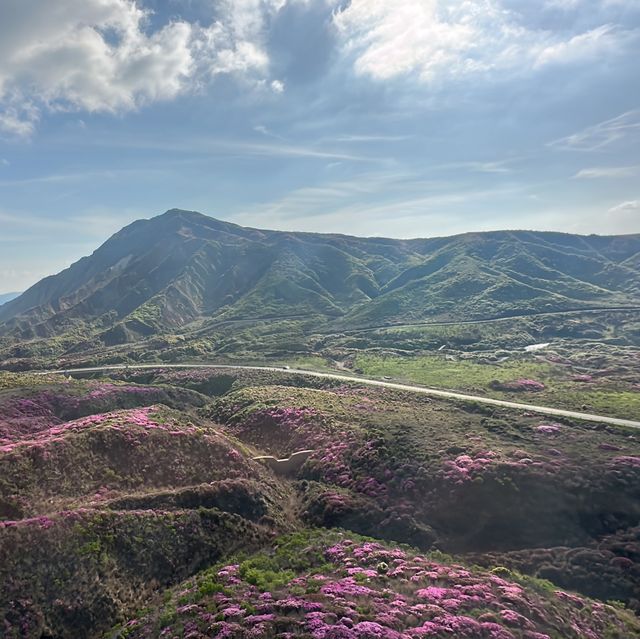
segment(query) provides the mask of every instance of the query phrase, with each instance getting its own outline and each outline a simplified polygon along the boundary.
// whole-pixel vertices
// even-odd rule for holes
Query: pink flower
[[[559,432],[562,428],[560,424],[554,424],[541,424],[536,427],[536,431],[543,434],[555,434]]]
[[[416,595],[422,599],[433,600],[441,600],[447,598],[453,591],[451,589],[439,587],[427,587],[429,588],[417,590]]]

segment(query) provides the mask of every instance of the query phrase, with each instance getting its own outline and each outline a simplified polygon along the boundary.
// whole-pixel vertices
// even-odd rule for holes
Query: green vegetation
[[[499,365],[482,364],[472,361],[459,360],[449,361],[446,356],[429,355],[412,357],[385,356],[364,354],[356,356],[354,366],[361,369],[365,375],[373,377],[390,376],[400,380],[413,382],[432,387],[462,390],[487,389],[493,380],[506,381],[522,377],[546,380],[553,377],[554,371],[552,366],[530,361],[506,362]]]
[[[631,419],[636,419],[640,412],[640,388],[636,388],[631,382],[635,378],[636,364],[620,372],[611,371],[606,377],[594,378],[589,381],[581,381],[581,369],[569,369],[566,363],[561,365],[547,361],[533,360],[520,355],[506,361],[483,361],[479,358],[458,358],[452,355],[388,356],[368,354],[355,356],[354,367],[371,377],[390,377],[396,380],[415,383],[430,387],[479,394],[497,398]],[[513,382],[522,379],[530,379],[541,383],[545,386],[528,393],[526,388],[521,391],[502,390],[495,382]],[[626,380],[630,372],[631,380]]]
[[[320,637],[350,639],[398,639],[430,636],[438,639],[453,636],[489,639],[539,639],[546,638],[581,639],[586,636],[604,636],[614,639],[625,639],[640,630],[637,619],[622,608],[590,601],[538,579],[529,578],[506,570],[501,576],[451,562],[442,563],[434,554],[421,555],[410,549],[376,542],[353,534],[316,532],[304,535],[304,545],[294,544],[294,555],[290,554],[291,538],[276,539],[273,549],[255,555],[248,561],[289,577],[270,584],[270,590],[265,592],[248,579],[242,564],[223,563],[172,590],[163,605],[142,612],[124,626],[115,629],[115,636],[139,639],[154,639],[162,631],[177,636],[187,631],[205,636]],[[224,591],[203,596],[200,585],[203,578],[217,582]],[[287,569],[290,558],[297,560],[295,572]],[[309,556],[308,548],[314,548],[316,552]]]

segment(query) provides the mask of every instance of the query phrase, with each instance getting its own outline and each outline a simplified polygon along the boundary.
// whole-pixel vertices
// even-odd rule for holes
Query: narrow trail
[[[562,417],[617,426],[640,429],[640,421],[598,415],[491,398],[409,384],[397,383],[341,374],[311,371],[289,368],[261,366],[249,366],[214,364],[146,364],[142,365],[118,365],[32,372],[39,375],[86,373],[131,370],[174,369],[201,369],[246,370],[283,373],[355,383],[361,385],[386,388],[436,397],[513,409],[556,417]]]

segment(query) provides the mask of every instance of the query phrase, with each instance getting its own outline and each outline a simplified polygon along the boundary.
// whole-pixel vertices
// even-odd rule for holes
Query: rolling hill
[[[476,319],[575,309],[635,306],[640,298],[640,235],[601,237],[542,232],[510,231],[467,234],[445,238],[402,240],[259,230],[220,221],[201,214],[174,209],[150,220],[139,220],[119,231],[93,253],[57,275],[47,277],[16,298],[0,307],[0,338],[4,344],[64,337],[74,349],[132,343],[151,336],[181,334],[195,327],[206,334],[207,326],[261,319],[306,319],[313,326],[337,330],[429,320]]]

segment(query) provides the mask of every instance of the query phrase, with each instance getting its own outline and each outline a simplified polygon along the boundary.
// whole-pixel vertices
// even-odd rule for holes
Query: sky
[[[640,233],[640,0],[137,0],[0,0],[0,292],[20,291],[91,252],[125,224],[175,208],[194,210],[244,225],[265,228],[408,238],[500,229],[527,229],[606,234]]]

